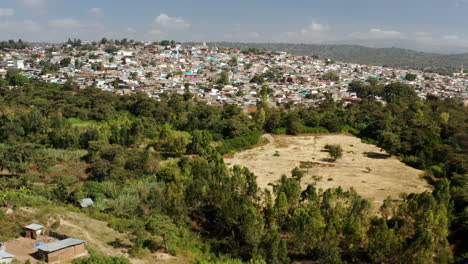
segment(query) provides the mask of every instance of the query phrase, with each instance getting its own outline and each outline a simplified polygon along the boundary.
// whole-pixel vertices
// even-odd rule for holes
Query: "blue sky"
[[[174,39],[180,41],[232,41],[255,42],[318,43],[357,44],[375,47],[398,47],[445,53],[468,52],[468,0],[326,0],[321,1],[309,0],[238,0],[234,1],[214,0],[132,0],[82,0],[78,1],[62,0],[0,0],[0,39],[20,38],[30,41],[64,41],[69,37],[87,40],[96,40],[102,37],[148,40]]]

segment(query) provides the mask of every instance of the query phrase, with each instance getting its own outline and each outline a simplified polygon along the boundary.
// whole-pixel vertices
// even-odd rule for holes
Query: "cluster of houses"
[[[78,258],[88,256],[88,253],[85,247],[85,241],[73,238],[66,238],[47,243],[43,242],[52,239],[50,236],[45,233],[44,226],[33,223],[24,227],[24,237],[26,240],[22,246],[29,245],[31,244],[33,248],[23,250],[22,247],[15,247],[18,245],[11,245],[18,249],[14,250],[19,252],[17,254],[22,254],[22,260],[24,260],[26,254],[26,259],[31,261],[34,263],[39,260],[54,264],[63,263]],[[17,257],[14,252],[9,253],[5,243],[0,243],[0,263],[12,263]],[[15,241],[11,243],[20,243]]]
[[[355,80],[367,81],[371,78],[383,84],[398,81],[413,85],[422,99],[430,93],[441,97],[456,97],[467,99],[468,76],[462,72],[448,76],[413,70],[403,70],[386,67],[344,63],[288,54],[284,52],[272,52],[244,51],[237,49],[210,47],[206,45],[187,45],[175,44],[164,46],[151,43],[137,43],[116,46],[108,44],[94,44],[93,49],[86,50],[81,47],[75,47],[66,44],[61,46],[34,47],[23,50],[8,50],[0,51],[1,62],[0,67],[0,75],[5,74],[8,68],[18,69],[31,78],[38,78],[51,83],[65,84],[68,80],[74,90],[92,86],[121,95],[142,92],[158,100],[166,94],[176,93],[181,94],[189,92],[201,101],[206,101],[210,104],[236,104],[242,107],[255,106],[261,90],[266,86],[270,89],[269,100],[271,104],[298,103],[313,104],[330,95],[336,100],[355,101],[360,99],[349,89],[348,84]],[[327,72],[336,72],[339,78],[323,78]],[[408,73],[417,75],[414,80],[404,79]],[[219,81],[223,72],[227,75],[227,81]],[[49,70],[50,65],[61,65],[54,71]],[[276,73],[276,78],[271,78],[267,73]]]

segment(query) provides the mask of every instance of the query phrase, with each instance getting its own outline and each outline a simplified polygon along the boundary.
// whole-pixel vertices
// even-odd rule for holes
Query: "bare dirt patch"
[[[333,188],[340,186],[346,190],[352,187],[363,197],[371,199],[378,205],[388,196],[398,198],[400,193],[419,193],[428,190],[427,184],[421,177],[424,172],[405,165],[395,157],[391,157],[374,145],[362,143],[359,138],[346,134],[334,134],[328,135],[275,136],[264,135],[271,142],[266,145],[237,153],[231,157],[225,159],[227,164],[245,166],[257,176],[257,181],[260,188],[270,188],[267,184],[276,182],[284,174],[290,177],[292,168],[301,167],[305,174],[302,182],[303,186],[317,182],[317,187],[324,189]],[[343,157],[335,162],[330,162],[329,153],[323,149],[326,144],[339,144],[343,149]],[[316,182],[316,176],[320,176],[321,180]]]

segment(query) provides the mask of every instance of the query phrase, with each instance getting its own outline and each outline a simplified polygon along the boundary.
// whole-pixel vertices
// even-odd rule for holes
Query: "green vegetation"
[[[92,257],[77,259],[73,260],[72,264],[131,264],[131,262],[127,259],[123,257],[108,257],[90,256]]]
[[[414,81],[417,77],[417,75],[415,74],[408,73],[407,75],[406,73],[405,79],[409,81]]]
[[[326,146],[325,144],[325,148],[329,153],[329,155],[333,161],[335,161],[340,158],[341,158],[343,153],[343,149],[342,149],[341,145],[335,144],[329,145],[331,144],[327,144]]]
[[[323,76],[323,79],[326,80],[330,81],[337,82],[340,80],[339,74],[335,71],[330,71],[326,72]]]
[[[466,235],[468,196],[467,109],[460,100],[431,97],[424,101],[416,97],[409,86],[397,83],[379,89],[358,85],[354,88],[383,96],[388,103],[382,104],[371,96],[358,103],[345,105],[328,97],[317,106],[287,106],[277,109],[269,108],[263,95],[258,112],[250,117],[235,105],[209,106],[178,94],[168,95],[165,100],[156,101],[143,94],[119,96],[92,88],[72,91],[38,81],[27,80],[18,88],[10,88],[8,79],[0,84],[0,165],[3,175],[0,179],[0,205],[11,207],[29,206],[46,209],[62,205],[74,209],[78,200],[88,197],[95,201],[94,206],[81,211],[92,217],[107,222],[109,226],[129,235],[129,255],[143,258],[154,252],[160,251],[189,258],[195,263],[289,263],[294,260],[309,260],[325,263],[464,263],[463,253],[467,252]],[[255,175],[245,168],[235,166],[229,170],[221,155],[250,147],[258,143],[262,131],[272,132],[283,128],[290,134],[298,134],[313,128],[328,132],[351,131],[367,141],[375,142],[390,153],[402,157],[409,165],[426,170],[434,185],[433,193],[401,195],[401,200],[387,199],[375,215],[370,203],[352,190],[346,191],[340,188],[317,190],[314,185],[301,187],[302,171],[297,168],[272,185],[272,191],[258,189]],[[1,240],[20,235],[21,218],[0,214]],[[93,257],[75,263],[129,263],[122,259]]]
[[[11,40],[7,41],[1,41],[0,44],[0,49],[24,49],[30,47],[30,44],[22,41],[20,38],[18,41]]]

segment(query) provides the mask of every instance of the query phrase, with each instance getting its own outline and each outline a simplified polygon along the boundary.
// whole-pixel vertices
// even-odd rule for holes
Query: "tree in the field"
[[[296,180],[300,183],[304,175],[304,172],[297,167],[296,167],[292,170],[291,174],[292,172],[292,178]]]
[[[333,161],[335,161],[340,158],[341,158],[343,153],[343,149],[342,149],[341,145],[337,144],[332,144],[334,145],[327,144],[325,147],[326,151],[327,149],[329,153],[329,155]]]

